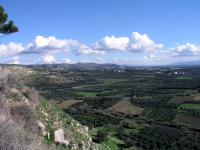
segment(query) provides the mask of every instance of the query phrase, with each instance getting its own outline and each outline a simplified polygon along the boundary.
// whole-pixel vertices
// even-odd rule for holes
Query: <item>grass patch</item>
[[[128,81],[128,79],[114,79],[110,78],[112,79],[98,79],[98,81],[100,81],[104,83],[108,83],[121,82]]]
[[[95,95],[99,93],[97,92],[76,92],[77,95],[83,95],[85,97],[92,97],[97,96]]]
[[[180,109],[180,107],[190,109],[200,109],[200,105],[198,104],[182,104],[177,108]]]
[[[186,79],[184,80],[189,79],[194,79],[191,77],[178,77],[174,79],[179,79],[183,80]]]
[[[133,132],[134,133],[140,133],[138,132],[144,128],[144,126],[140,125],[135,128],[137,129],[126,129],[126,132],[129,133]]]

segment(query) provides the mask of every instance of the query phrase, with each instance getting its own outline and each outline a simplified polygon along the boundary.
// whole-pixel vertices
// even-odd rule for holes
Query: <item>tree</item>
[[[100,143],[108,141],[107,135],[109,134],[105,131],[103,130],[98,130],[97,133],[97,141]]]
[[[8,17],[8,15],[3,11],[5,11],[3,7],[1,5],[0,8],[0,33],[4,35],[0,35],[0,37],[4,37],[3,36],[16,32],[17,32],[19,31],[17,26],[15,26],[13,21],[11,20],[6,24]]]

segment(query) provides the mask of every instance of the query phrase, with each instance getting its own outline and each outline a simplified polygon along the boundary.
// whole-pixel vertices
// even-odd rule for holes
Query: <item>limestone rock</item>
[[[54,142],[61,143],[68,145],[69,143],[69,141],[64,139],[64,131],[61,129],[59,129],[55,131],[54,134],[54,138],[55,136]]]
[[[43,131],[44,133],[45,127],[39,120],[38,122],[39,127],[42,133]]]

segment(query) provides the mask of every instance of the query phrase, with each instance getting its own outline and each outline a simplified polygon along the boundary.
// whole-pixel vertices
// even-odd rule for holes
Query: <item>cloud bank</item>
[[[172,60],[176,58],[180,60],[186,60],[191,59],[194,55],[196,59],[200,54],[200,46],[190,43],[182,44],[178,43],[173,47],[163,50],[163,45],[155,42],[146,34],[141,34],[137,32],[132,32],[131,36],[127,37],[123,36],[117,37],[113,35],[111,36],[106,36],[94,42],[89,46],[80,42],[76,40],[68,39],[58,39],[54,36],[44,37],[40,35],[36,36],[33,41],[24,46],[20,43],[11,42],[7,45],[3,44],[0,44],[0,57],[4,57],[5,59],[0,61],[4,63],[15,64],[52,63],[67,63],[72,64],[78,62],[86,62],[107,63],[130,64],[136,64],[140,63],[142,64],[147,63],[166,62]],[[130,54],[130,57],[125,57],[125,54]],[[23,58],[30,58],[28,60]],[[55,55],[61,55],[59,57]],[[71,59],[73,56],[74,60]],[[34,58],[31,56],[35,56]],[[118,54],[121,53],[122,55]],[[40,59],[37,58],[40,57]]]

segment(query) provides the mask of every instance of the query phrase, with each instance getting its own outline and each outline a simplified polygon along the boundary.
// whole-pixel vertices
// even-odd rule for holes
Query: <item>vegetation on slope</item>
[[[29,70],[24,67],[2,67],[0,70],[1,79],[0,77],[0,91],[1,89],[0,98],[0,149],[4,150],[21,149],[42,149],[40,150],[49,149],[97,149],[97,147],[92,141],[88,133],[88,128],[80,124],[54,105],[47,101],[43,98],[38,95],[37,91],[33,88],[28,87],[24,85],[23,80],[24,75],[26,75]],[[55,142],[55,131],[58,131],[58,129],[64,131],[64,135],[65,143],[59,142]]]

